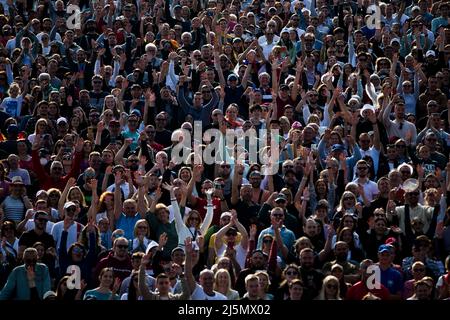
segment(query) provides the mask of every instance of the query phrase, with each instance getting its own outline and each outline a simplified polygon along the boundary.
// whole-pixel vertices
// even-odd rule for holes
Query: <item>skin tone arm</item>
[[[226,82],[223,73],[223,71],[220,64],[219,56],[219,52],[215,50],[214,53],[214,65],[217,71],[219,79],[219,82],[221,87],[225,87],[226,86]]]
[[[242,178],[242,174],[240,173],[242,168],[242,165],[238,164],[236,164],[234,172],[234,175],[232,183],[232,189],[231,204],[234,205],[238,203],[239,199],[239,194],[238,185],[241,184]]]
[[[114,200],[114,223],[119,219],[122,212],[122,198],[120,185],[122,181],[121,173],[118,171],[115,175],[115,181]]]
[[[272,223],[272,226],[274,230],[275,238],[278,248],[280,248],[282,256],[286,259],[288,256],[288,249],[284,244],[280,233],[281,223],[280,224],[274,223]]]
[[[190,180],[187,187],[187,195],[189,202],[193,208],[194,207],[195,207],[197,203],[197,199],[196,197],[192,195],[192,193],[194,189],[196,181],[199,181],[201,177],[201,165],[194,165],[194,169]]]
[[[76,185],[76,179],[74,178],[69,178],[65,187],[59,199],[58,206],[58,211],[61,219],[64,219],[64,205],[66,201],[68,193],[70,188]]]
[[[124,140],[124,143],[117,153],[114,159],[115,164],[125,165],[124,160],[124,156],[125,152],[132,142],[132,138],[128,138]]]
[[[242,248],[246,250],[248,246],[248,233],[243,225],[239,222],[237,217],[237,213],[235,210],[231,210],[232,216],[231,221],[236,227],[242,236],[240,244],[241,244]]]
[[[292,100],[296,102],[297,98],[299,90],[299,83],[302,75],[303,67],[303,61],[300,59],[298,59],[296,68],[296,72],[294,82],[292,91],[291,96]]]
[[[188,237],[185,241],[185,250],[186,254],[185,263],[185,275],[187,282],[188,287],[190,292],[194,292],[195,288],[196,288],[196,284],[192,271],[192,252],[193,254],[192,242],[191,238]]]
[[[149,263],[150,263],[152,256],[153,255],[151,251],[149,253],[143,256],[141,262],[139,270],[138,280],[138,284],[139,290],[145,301],[146,300],[154,300],[154,298],[155,294],[151,292],[151,291],[148,287],[146,281],[146,268]]]

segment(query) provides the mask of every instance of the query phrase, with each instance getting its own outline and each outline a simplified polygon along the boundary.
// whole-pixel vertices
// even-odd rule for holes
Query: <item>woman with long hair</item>
[[[340,296],[340,287],[339,280],[334,276],[330,275],[324,278],[322,288],[319,294],[315,300],[343,300]]]
[[[28,140],[32,145],[34,142],[34,140],[37,134],[44,135],[42,134],[47,134],[51,133],[51,129],[50,131],[49,128],[48,120],[44,118],[40,118],[40,119],[36,121],[35,128],[34,132],[28,136]]]
[[[239,293],[231,288],[231,278],[229,273],[227,269],[225,269],[221,268],[216,271],[214,278],[214,290],[226,296],[228,300],[239,300]]]
[[[96,220],[97,224],[102,218],[107,218],[111,220],[111,217],[114,217],[114,193],[109,191],[106,191],[101,194],[98,205],[97,209]]]
[[[299,267],[295,264],[291,264],[287,266],[286,266],[282,273],[282,280],[279,286],[276,291],[275,296],[275,300],[286,300],[289,296],[289,284],[293,282],[294,280],[299,279],[300,279],[300,272]]]
[[[138,278],[139,274],[138,271],[133,270],[131,274],[131,276],[130,283],[128,287],[128,291],[122,294],[120,298],[120,300],[125,300],[132,301],[143,300],[138,284]]]
[[[85,295],[83,300],[119,300],[119,296],[115,293],[120,289],[120,279],[118,278],[114,279],[113,268],[103,268],[100,273],[99,278],[100,283],[98,287],[94,289],[86,291]]]
[[[274,298],[273,294],[272,294],[268,292],[271,284],[269,274],[265,271],[258,271],[254,274],[258,277],[259,281],[260,298],[264,300],[273,300]]]
[[[80,285],[80,289],[76,290],[77,289],[69,289],[67,286],[67,281],[69,280],[69,276],[67,275],[63,277],[62,277],[58,283],[56,289],[56,300],[61,301],[67,301],[82,300],[82,296],[83,292],[86,287],[86,282],[83,280],[81,280]]]

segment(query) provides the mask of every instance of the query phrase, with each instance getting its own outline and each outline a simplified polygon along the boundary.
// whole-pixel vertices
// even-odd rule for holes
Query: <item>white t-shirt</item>
[[[236,259],[242,269],[246,268],[245,267],[245,264],[247,252],[241,245],[241,243],[238,244],[234,246],[234,248],[236,251]],[[217,253],[217,257],[219,258],[223,256],[227,248],[227,245],[223,243],[221,248],[219,249]]]
[[[367,180],[367,182],[363,184],[364,192],[364,193],[366,197],[369,202],[373,200],[379,193],[378,184],[370,180]],[[357,179],[356,178],[353,182],[357,184],[359,184]]]
[[[32,218],[27,221],[24,228],[25,228],[25,231],[29,231],[34,229],[35,227],[35,225],[34,218]],[[53,227],[55,223],[48,221],[46,225],[46,228],[45,232],[49,234],[51,234]]]
[[[129,196],[130,191],[129,184],[130,183],[125,182],[120,185],[120,187],[123,193],[125,199],[127,199]],[[109,186],[106,191],[113,192],[115,191],[115,184],[113,184]]]
[[[78,231],[79,229],[81,233],[81,231],[84,226],[76,222],[69,227],[68,231],[67,244],[66,246],[67,250],[68,250],[72,244],[78,241]],[[62,233],[64,229],[64,221],[60,221],[60,222],[55,223],[52,229],[51,233],[56,243],[56,249],[59,250],[60,246],[61,239]]]
[[[198,284],[196,284],[196,287],[194,291],[191,296],[191,299],[194,300],[227,300],[226,296],[218,292],[214,291],[214,295],[212,296],[207,295],[204,291],[202,287]]]

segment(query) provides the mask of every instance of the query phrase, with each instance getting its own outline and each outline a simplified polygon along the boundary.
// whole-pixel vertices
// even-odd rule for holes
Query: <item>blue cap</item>
[[[238,80],[238,77],[234,74],[233,73],[229,75],[227,79],[228,79],[228,81]]]
[[[134,114],[139,116],[140,117],[141,116],[141,112],[137,109],[133,109],[135,110],[132,110],[131,114]]]
[[[331,149],[332,152],[337,151],[345,151],[345,147],[341,144],[334,144]]]
[[[378,249],[378,253],[382,253],[387,252],[391,253],[392,251],[392,247],[389,245],[384,244],[380,245]]]

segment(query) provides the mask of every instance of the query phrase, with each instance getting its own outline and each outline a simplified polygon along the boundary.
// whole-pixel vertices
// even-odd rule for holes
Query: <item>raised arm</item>
[[[119,219],[122,212],[122,199],[121,190],[120,186],[122,181],[122,177],[120,172],[116,172],[115,175],[115,180],[114,184],[115,188],[114,193],[114,219],[115,219],[114,223]]]
[[[207,212],[204,220],[202,224],[201,223],[200,231],[201,235],[205,235],[211,224],[213,219],[214,209],[214,208],[212,200],[212,196],[214,192],[214,189],[210,189],[206,191],[207,199]]]

